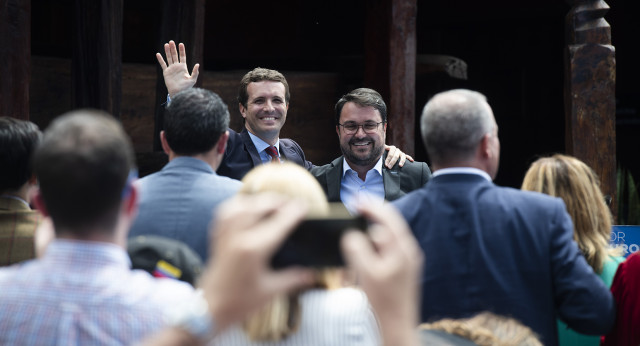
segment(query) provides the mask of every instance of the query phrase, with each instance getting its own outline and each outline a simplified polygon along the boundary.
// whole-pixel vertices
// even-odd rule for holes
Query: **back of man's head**
[[[218,95],[208,90],[197,88],[190,88],[174,95],[167,109],[164,118],[164,129],[166,140],[173,151],[179,155],[193,155],[205,153],[212,149],[229,126],[229,114],[227,106]]]
[[[247,88],[250,83],[254,82],[269,81],[282,83],[285,88],[285,100],[286,104],[289,104],[290,96],[289,86],[287,81],[283,74],[276,70],[274,70],[257,67],[244,75],[240,83],[238,95],[238,102],[246,108],[249,96]]]
[[[478,92],[462,89],[457,89],[435,94],[423,108],[421,122],[421,130],[423,142],[432,162],[439,165],[455,162],[464,162],[472,159],[484,135],[491,132],[495,126],[495,122],[491,109],[488,104],[485,96]]]
[[[342,109],[347,102],[352,102],[361,107],[372,107],[379,111],[383,122],[387,123],[387,107],[380,94],[375,90],[367,88],[358,88],[342,96],[335,106],[335,116],[336,124],[340,123],[340,117]]]
[[[128,176],[133,167],[134,159],[131,143],[120,124],[108,114],[98,110],[78,110],[63,115],[54,120],[45,132],[44,137],[34,156],[34,168],[40,184],[40,190],[43,201],[57,231],[81,232],[86,228],[110,230],[116,225],[121,201],[129,187]]]
[[[31,122],[3,116],[0,119],[0,192],[4,192],[21,188],[33,175],[31,161],[32,155],[41,139],[42,134],[37,125]]]

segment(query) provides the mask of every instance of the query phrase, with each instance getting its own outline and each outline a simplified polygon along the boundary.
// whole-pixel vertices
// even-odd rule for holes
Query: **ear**
[[[483,136],[479,146],[480,154],[483,159],[491,158],[493,155],[491,145],[491,134],[488,133]]]
[[[221,134],[219,139],[216,145],[216,152],[220,154],[223,154],[225,151],[229,136],[229,132],[227,131],[226,131],[222,134]]]
[[[28,179],[28,183],[31,185],[37,185],[37,178],[35,174],[32,174],[30,178]]]
[[[340,131],[339,127],[341,126],[337,125],[336,126],[336,133],[340,139]]]
[[[136,184],[132,183],[130,187],[130,191],[125,199],[123,200],[122,205],[123,212],[130,218],[134,218],[137,213],[138,207],[138,189]]]
[[[239,110],[243,118],[246,118],[246,108],[241,104],[243,103],[239,103]],[[288,108],[288,105],[287,106]]]
[[[36,209],[40,211],[40,212],[43,216],[48,217],[49,215],[40,190],[38,189],[33,198],[34,206],[35,204]]]
[[[162,147],[164,152],[168,155],[170,155],[171,149],[166,138],[165,131],[161,131],[160,134],[160,138]]]

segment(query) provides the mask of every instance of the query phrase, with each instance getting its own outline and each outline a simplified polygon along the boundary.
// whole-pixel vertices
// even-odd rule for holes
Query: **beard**
[[[341,149],[344,156],[350,164],[361,166],[368,166],[373,164],[381,157],[383,150],[383,144],[378,144],[372,139],[368,137],[358,139],[353,138],[345,145],[341,143]],[[373,143],[373,146],[370,152],[366,154],[359,154],[351,150],[351,146],[358,142],[362,142],[364,141],[368,141]]]

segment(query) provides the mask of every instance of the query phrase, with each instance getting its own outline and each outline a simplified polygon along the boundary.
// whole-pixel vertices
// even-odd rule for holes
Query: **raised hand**
[[[186,55],[184,43],[179,44],[177,50],[175,42],[172,40],[164,44],[164,48],[167,61],[164,60],[161,53],[156,53],[156,57],[163,71],[163,76],[169,95],[174,95],[180,91],[185,90],[194,86],[197,80],[199,73],[199,64],[195,64],[191,73],[189,73],[186,61]]]

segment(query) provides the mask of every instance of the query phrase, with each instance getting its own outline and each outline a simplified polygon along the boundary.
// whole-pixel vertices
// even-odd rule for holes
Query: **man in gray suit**
[[[340,98],[335,107],[336,121],[336,129],[343,155],[326,165],[312,168],[311,173],[317,178],[331,202],[342,201],[350,212],[354,213],[357,202],[364,199],[381,202],[385,200],[393,201],[411,191],[421,187],[429,180],[431,173],[426,163],[422,162],[407,162],[402,168],[397,164],[390,169],[383,165],[386,154],[384,149],[387,124],[387,108],[380,94],[374,90],[366,88],[358,88]]]
[[[562,200],[551,196],[498,186],[492,182],[498,171],[500,148],[497,125],[490,107],[482,94],[467,90],[453,90],[435,95],[425,106],[421,121],[422,136],[434,170],[433,177],[427,185],[394,202],[410,225],[428,261],[423,270],[421,320],[429,321],[445,318],[460,318],[486,311],[515,318],[536,332],[545,346],[558,344],[556,318],[562,319],[571,328],[581,333],[599,335],[607,333],[615,321],[615,303],[608,289],[587,263],[573,239],[573,225]]]
[[[240,181],[216,175],[216,171],[224,154],[228,138],[229,113],[227,107],[218,95],[207,90],[196,88],[190,88],[175,95],[166,110],[164,121],[164,130],[160,134],[163,149],[169,157],[169,163],[160,171],[139,180],[140,194],[139,213],[129,233],[129,237],[147,234],[162,236],[182,241],[196,251],[204,262],[208,256],[208,228],[213,216],[213,209],[222,201],[235,194],[241,185]]]

